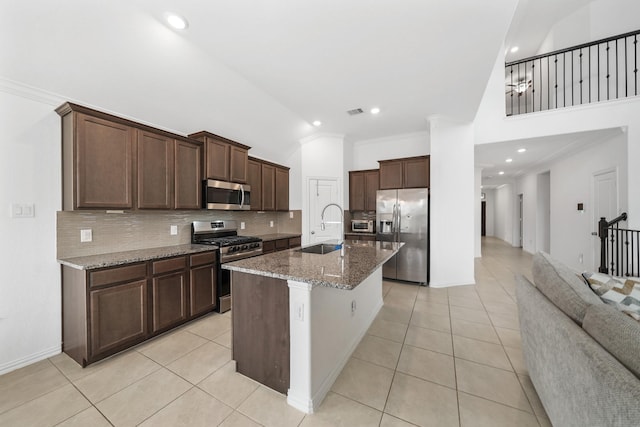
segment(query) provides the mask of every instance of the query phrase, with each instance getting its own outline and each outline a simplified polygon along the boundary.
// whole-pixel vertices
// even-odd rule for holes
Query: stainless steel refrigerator
[[[426,187],[418,189],[384,190],[377,191],[376,214],[376,239],[380,241],[399,242],[404,242],[405,244],[396,255],[383,265],[383,277],[386,278],[428,284],[429,252],[429,191]]]

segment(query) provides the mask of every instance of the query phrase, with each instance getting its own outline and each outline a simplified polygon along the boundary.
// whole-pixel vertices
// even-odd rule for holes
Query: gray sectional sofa
[[[617,426],[623,427],[640,426],[640,323],[602,302],[572,270],[542,252],[534,256],[533,271],[534,285],[524,277],[518,277],[516,289],[524,357],[532,381],[553,425],[557,427],[584,426],[602,427]]]

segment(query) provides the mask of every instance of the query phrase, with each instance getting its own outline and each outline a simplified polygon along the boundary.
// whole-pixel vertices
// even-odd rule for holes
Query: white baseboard
[[[0,365],[0,375],[2,375],[25,366],[32,364],[39,361],[43,360],[61,353],[61,344],[56,346],[52,347],[19,359],[5,363]]]

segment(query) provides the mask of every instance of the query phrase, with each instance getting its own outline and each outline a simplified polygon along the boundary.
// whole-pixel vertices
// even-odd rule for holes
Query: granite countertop
[[[301,235],[302,234],[288,233],[271,233],[273,234],[257,235],[253,237],[258,237],[262,239],[264,241],[269,241],[281,239],[290,238],[300,237]]]
[[[302,253],[299,248],[283,251],[223,264],[222,268],[234,271],[312,284],[314,286],[325,286],[348,290],[353,289],[397,252],[404,243],[345,240],[346,246],[345,257],[341,259],[339,250],[326,254]]]
[[[208,245],[184,244],[181,245],[126,251],[62,259],[58,259],[59,263],[76,269],[87,270],[109,267],[170,257],[209,251],[218,249],[218,246]]]

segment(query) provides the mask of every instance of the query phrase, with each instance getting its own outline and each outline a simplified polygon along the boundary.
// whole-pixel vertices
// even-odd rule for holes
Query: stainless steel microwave
[[[251,189],[250,185],[208,179],[203,181],[203,208],[211,210],[250,210]]]
[[[373,232],[373,221],[371,220],[351,220],[351,226],[352,232],[356,232],[371,233]]]

